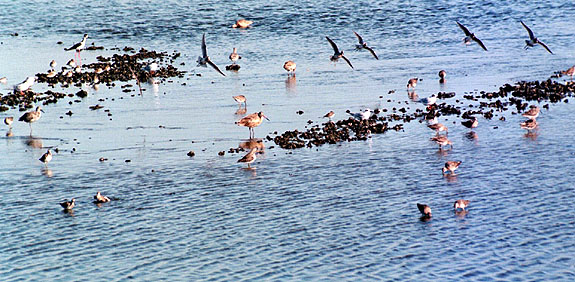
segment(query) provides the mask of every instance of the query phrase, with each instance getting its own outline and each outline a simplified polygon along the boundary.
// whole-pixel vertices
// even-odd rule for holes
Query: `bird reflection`
[[[40,149],[44,147],[43,146],[42,138],[38,137],[35,137],[30,135],[30,136],[26,138],[25,142],[24,142],[26,146],[28,146],[32,148]]]
[[[6,137],[13,137],[14,135],[11,128],[6,132]]]
[[[465,217],[468,213],[468,211],[466,210],[458,210],[454,212],[457,218],[460,219],[464,219]]]
[[[524,134],[524,137],[531,140],[532,141],[536,141],[538,137],[539,133],[538,133],[535,131],[528,131],[528,132]]]
[[[148,83],[151,84],[153,93],[156,94],[159,92],[159,81],[157,81],[152,77],[151,76],[148,80]]]
[[[265,146],[262,139],[260,139],[252,138],[240,143],[239,146],[241,148],[245,150],[257,149],[258,152],[263,152],[265,148]]]
[[[49,178],[53,177],[53,171],[50,169],[46,167],[44,167],[41,172],[42,172],[43,175]]]
[[[296,77],[294,76],[288,76],[285,81],[285,85],[287,93],[288,92],[295,93],[296,89]]]
[[[72,209],[63,209],[62,212],[64,214],[67,216],[75,217],[74,216],[74,210]]]
[[[419,220],[422,222],[427,222],[431,220],[431,217],[425,216],[426,215],[422,216],[421,216]]]
[[[415,91],[408,91],[408,98],[412,101],[416,102],[419,101],[419,97]]]
[[[236,110],[235,115],[242,115],[246,114],[247,110],[247,107],[242,107],[240,104],[240,107]]]
[[[457,181],[457,175],[451,174],[444,174],[444,177],[448,183],[456,183]]]

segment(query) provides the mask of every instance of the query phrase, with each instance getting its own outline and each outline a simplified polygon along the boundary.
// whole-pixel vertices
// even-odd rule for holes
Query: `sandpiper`
[[[540,108],[535,105],[531,105],[529,110],[521,115],[524,117],[526,117],[532,120],[534,120],[539,116],[540,112]]]
[[[288,73],[288,77],[291,73],[291,75],[295,76],[296,64],[296,63],[290,60],[291,61],[286,61],[283,66],[283,67]]]
[[[409,79],[407,85],[407,89],[415,89],[416,85],[417,85],[418,79],[416,76],[415,78],[413,78]]]
[[[234,99],[238,104],[239,102],[240,108],[242,103],[246,106],[247,106],[246,99],[247,98],[243,95],[238,95],[236,96],[232,96],[233,100]]]
[[[367,44],[362,38],[359,34],[354,31],[353,31],[359,42],[358,46],[357,44],[356,46],[356,50],[366,49],[367,50],[373,55],[373,57],[379,60],[378,57],[372,48],[368,47]]]
[[[372,113],[370,109],[368,108],[363,111],[364,112],[356,113],[352,113],[348,112],[348,114],[349,114],[355,118],[355,119],[360,120],[367,120],[371,117]]]
[[[438,74],[440,78],[439,80],[439,84],[440,83],[442,84],[446,82],[446,71],[444,70],[440,70]]]
[[[417,206],[422,215],[428,218],[429,218],[433,215],[431,213],[431,209],[428,205],[417,203]]]
[[[456,22],[461,29],[462,29],[466,36],[463,40],[466,45],[472,44],[471,43],[471,41],[475,41],[478,45],[486,51],[487,51],[487,49],[484,45],[481,40],[480,40],[464,26],[460,23],[457,20]]]
[[[232,28],[250,28],[253,23],[253,21],[251,21],[243,19],[238,19],[235,24],[232,25]]]
[[[229,58],[232,62],[232,64],[236,64],[239,59],[241,59],[241,57],[237,52],[237,48],[235,47],[234,46],[233,51],[229,56]]]
[[[537,121],[534,119],[529,119],[519,124],[522,129],[526,129],[529,133],[530,132],[536,129],[538,125]]]
[[[207,49],[205,41],[205,34],[204,32],[202,39],[202,43],[201,47],[202,51],[202,56],[199,56],[197,60],[198,66],[207,67],[208,64],[222,75],[225,76],[225,74],[211,61],[209,56],[207,54]]]
[[[66,199],[63,200],[65,201],[60,203],[60,204],[63,209],[67,211],[72,210],[74,208],[75,204],[75,199],[73,198],[69,201]]]
[[[53,156],[52,155],[51,151],[48,148],[47,152],[42,155],[39,159],[45,166],[51,161]]]
[[[339,60],[339,58],[343,58],[352,69],[354,69],[354,68],[349,60],[344,56],[344,52],[339,50],[337,46],[330,38],[326,36],[326,38],[330,44],[334,51],[334,56],[333,54],[330,58],[331,61],[335,62]]]
[[[72,68],[76,67],[76,63],[75,59],[71,59],[66,63],[66,67],[71,68]]]
[[[242,163],[246,163],[248,164],[248,168],[251,168],[250,165],[252,163],[256,160],[256,156],[257,148],[252,148],[246,155],[237,161],[237,162]]]
[[[53,71],[57,65],[57,62],[54,60],[52,60],[49,65],[50,66]]]
[[[14,118],[12,117],[6,117],[4,119],[4,123],[8,126],[10,127],[8,128],[12,128],[12,126]]]
[[[459,209],[463,210],[468,206],[470,201],[469,200],[465,200],[461,199],[454,202],[454,209],[457,210]]]
[[[575,65],[566,70],[561,72],[563,75],[567,75],[571,77],[571,82],[573,79],[574,74],[575,76]]]
[[[439,136],[432,137],[431,140],[435,142],[439,145],[439,148],[440,150],[445,146],[449,145],[451,149],[452,147],[453,149],[452,142],[446,136],[442,135],[437,135]]]
[[[26,113],[22,115],[19,119],[19,121],[22,121],[28,123],[30,127],[31,132],[32,130],[31,123],[35,122],[40,119],[42,112],[44,112],[41,107],[42,106],[38,106],[35,111],[26,112]]]
[[[534,44],[539,44],[545,48],[549,53],[553,54],[551,50],[542,42],[538,40],[539,39],[535,37],[533,32],[532,31],[526,24],[521,21],[520,21],[524,28],[528,31],[530,39],[529,40],[525,40],[526,44],[524,48],[524,49],[528,49],[529,47],[533,47],[536,45]]]
[[[80,54],[83,49],[84,49],[86,43],[87,37],[88,39],[88,34],[84,34],[83,39],[79,42],[68,48],[63,49],[66,51],[75,50],[75,54],[77,54],[79,59],[79,63],[81,66],[81,59]]]
[[[455,175],[455,170],[459,167],[462,162],[460,161],[447,161],[442,169],[442,173],[445,174],[446,174],[447,171],[449,171],[451,175]]]
[[[244,126],[249,128],[250,134],[250,138],[254,138],[254,133],[253,128],[258,126],[263,122],[263,118],[267,119],[269,122],[269,118],[264,115],[263,112],[259,111],[261,112],[251,114],[246,116],[240,120],[235,123],[239,126]]]
[[[335,115],[334,111],[331,111],[327,113],[322,117],[324,118],[328,118],[331,122],[331,118]]]
[[[96,195],[94,197],[94,203],[104,203],[112,201],[108,197],[101,194],[99,190]]]
[[[437,132],[435,133],[438,134],[442,131],[446,133],[447,135],[448,131],[448,127],[440,123],[432,123],[434,124],[429,124],[428,127],[429,128]]]
[[[25,91],[26,91],[33,85],[35,81],[35,77],[31,76],[29,77],[28,77],[22,82],[14,86],[14,90],[15,92],[19,92],[21,94]]]
[[[461,124],[468,128],[472,129],[477,127],[478,125],[478,121],[476,117],[472,117],[471,119],[464,121],[461,122]]]

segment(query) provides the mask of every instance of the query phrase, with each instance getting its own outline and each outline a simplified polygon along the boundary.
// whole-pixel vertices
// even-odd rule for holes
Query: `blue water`
[[[522,80],[542,80],[575,64],[573,19],[575,7],[571,1],[506,2],[474,1],[319,1],[195,2],[167,1],[77,1],[3,1],[0,16],[0,77],[6,76],[9,83],[0,86],[2,94],[31,74],[47,71],[52,58],[61,66],[74,55],[62,50],[89,34],[91,42],[108,50],[82,52],[82,62],[93,62],[97,56],[115,53],[109,48],[128,46],[183,54],[173,65],[187,72],[184,78],[173,78],[155,87],[146,83],[143,97],[122,92],[120,86],[90,90],[87,99],[69,98],[44,107],[45,113],[32,127],[15,121],[12,138],[0,134],[0,281],[121,281],[272,280],[276,281],[345,280],[502,280],[571,281],[575,279],[575,221],[569,207],[575,195],[573,100],[552,105],[538,117],[539,129],[529,136],[518,125],[524,119],[509,110],[488,121],[482,117],[473,140],[455,115],[439,119],[448,126],[454,149],[441,152],[429,139],[434,133],[417,120],[405,125],[403,131],[374,135],[368,141],[286,151],[269,141],[250,171],[236,162],[244,153],[217,155],[248,139],[248,130],[233,123],[241,117],[231,96],[241,94],[248,98],[248,113],[263,111],[270,119],[255,129],[256,138],[307,126],[308,119],[318,123],[326,112],[334,110],[336,119],[345,119],[347,109],[408,107],[410,112],[425,106],[411,102],[404,89],[409,77],[421,77],[415,93],[424,98],[439,91],[456,92],[457,97],[441,101],[470,109],[463,95]],[[234,46],[242,56],[240,71],[223,77],[211,69],[195,67],[204,31],[210,56],[221,68],[230,63],[227,58]],[[550,55],[540,46],[523,51],[527,33],[518,21],[523,20],[556,55]],[[464,46],[456,20],[464,24],[485,43],[488,53],[475,44]],[[330,63],[332,51],[324,36],[332,38],[353,62],[354,72],[344,62]],[[354,52],[356,30],[380,56],[379,62],[366,52]],[[441,169],[446,160],[463,160],[456,177],[442,177]],[[422,223],[416,206],[418,202],[432,206],[433,219]],[[452,204],[460,197],[471,201],[467,214],[454,214]],[[254,20],[253,28],[244,31],[229,28],[238,17]],[[50,147],[60,149],[46,169],[37,159]],[[296,79],[289,80],[281,66],[289,59],[297,63]],[[98,190],[116,200],[100,206],[92,204],[92,197]],[[77,202],[73,213],[63,213],[58,202],[75,196]],[[449,73],[446,85],[439,86],[436,73],[443,68]],[[19,117],[22,113],[14,109],[0,115]],[[38,83],[32,89],[40,92],[50,88]],[[92,112],[88,106],[101,104],[106,108]],[[62,90],[68,94],[79,91],[73,87]],[[185,156],[192,149],[196,157]]]

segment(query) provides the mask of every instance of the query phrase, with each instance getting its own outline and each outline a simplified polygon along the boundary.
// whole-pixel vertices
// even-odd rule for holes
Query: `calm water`
[[[253,2],[210,1],[183,4],[179,1],[107,2],[2,1],[0,45],[0,77],[7,76],[9,84],[0,86],[2,94],[29,75],[47,70],[52,58],[62,65],[74,55],[61,50],[89,34],[89,41],[108,48],[125,46],[183,53],[175,64],[189,74],[154,87],[147,85],[143,97],[132,97],[119,87],[102,87],[80,102],[69,104],[75,97],[47,106],[41,120],[33,125],[32,137],[28,125],[15,121],[12,138],[0,138],[0,206],[0,281],[32,281],[207,280],[338,280],[560,280],[575,280],[575,221],[570,206],[575,195],[573,102],[556,104],[541,112],[538,134],[529,137],[518,126],[522,118],[507,111],[490,120],[480,119],[476,140],[470,140],[457,117],[440,118],[449,127],[455,149],[442,153],[428,139],[434,134],[420,122],[406,123],[404,131],[377,135],[368,140],[285,152],[270,141],[250,171],[235,162],[244,154],[216,154],[244,142],[249,130],[235,126],[237,106],[230,96],[242,94],[248,97],[248,112],[264,111],[271,120],[254,129],[260,139],[273,132],[304,128],[308,119],[319,123],[326,112],[334,110],[338,119],[346,118],[345,110],[358,111],[365,107],[409,107],[411,111],[424,107],[410,102],[404,90],[408,77],[419,76],[417,93],[421,98],[444,90],[458,93],[448,104],[470,92],[496,89],[499,85],[520,80],[545,80],[555,71],[575,65],[573,16],[575,7],[571,1],[540,1],[536,5],[514,0],[502,5],[486,1],[377,1]],[[211,58],[223,69],[234,46],[242,56],[240,72],[223,77],[212,70],[195,67],[204,31]],[[542,47],[522,50],[527,34],[518,21],[524,20],[556,55],[547,54]],[[344,62],[332,65],[326,34],[344,50],[356,68],[353,72]],[[477,45],[463,46],[457,19],[483,40],[490,52],[483,52]],[[353,30],[361,34],[381,57],[377,62],[366,52],[355,52]],[[463,160],[457,177],[443,178],[440,170],[446,160]],[[428,203],[434,212],[432,221],[420,222],[416,202]],[[461,198],[471,200],[467,215],[454,215],[451,203]],[[232,30],[230,25],[241,16],[256,21],[252,30]],[[283,62],[290,59],[298,64],[296,81],[286,80]],[[37,160],[48,147],[60,148],[47,169]],[[74,196],[78,202],[73,214],[64,214],[57,202]],[[90,201],[97,190],[117,200],[99,207]],[[107,50],[82,53],[83,62],[93,62],[96,56],[113,54]],[[442,89],[437,82],[437,72],[443,68],[448,72],[448,82]],[[87,107],[99,103],[111,112],[91,111]],[[36,84],[32,89],[43,92],[48,86]],[[21,116],[16,109],[0,115]],[[185,155],[190,149],[197,153],[193,159]]]

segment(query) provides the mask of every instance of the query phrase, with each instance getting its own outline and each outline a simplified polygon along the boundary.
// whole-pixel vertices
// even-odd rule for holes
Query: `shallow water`
[[[286,152],[269,141],[251,171],[236,162],[244,153],[218,155],[248,138],[248,129],[235,126],[237,106],[230,96],[242,94],[248,98],[248,113],[262,111],[271,119],[255,129],[256,137],[263,138],[273,132],[305,128],[307,121],[321,122],[320,116],[333,109],[337,119],[347,118],[345,111],[381,107],[424,108],[409,100],[404,90],[408,77],[421,77],[416,93],[422,98],[439,91],[457,92],[451,103],[470,92],[495,89],[506,82],[547,79],[553,72],[575,65],[572,20],[575,8],[570,1],[541,1],[536,4],[451,1],[333,2],[208,2],[182,5],[175,1],[151,1],[134,6],[130,1],[55,4],[48,1],[2,3],[11,14],[0,17],[4,31],[0,36],[0,76],[6,76],[10,83],[0,86],[0,93],[7,93],[12,85],[35,73],[46,71],[52,58],[62,65],[74,55],[61,50],[89,33],[89,42],[106,48],[127,46],[182,53],[175,66],[189,72],[184,78],[162,82],[156,89],[146,83],[144,95],[131,97],[119,87],[102,87],[77,104],[70,98],[45,107],[42,119],[33,125],[32,138],[27,124],[15,121],[12,138],[0,137],[1,216],[0,231],[0,276],[2,281],[39,280],[290,280],[519,280],[574,280],[575,274],[574,220],[568,207],[574,195],[573,102],[556,104],[541,112],[539,131],[528,137],[518,124],[522,118],[507,111],[490,120],[480,119],[476,139],[467,138],[468,131],[455,116],[439,118],[449,129],[455,148],[442,153],[428,139],[434,134],[421,122],[406,123],[404,131],[372,136],[369,140]],[[241,70],[223,77],[213,70],[195,67],[203,31],[207,33],[208,54],[223,69],[233,46],[242,55]],[[524,20],[556,55],[547,54],[542,47],[522,50],[527,34],[518,21]],[[353,62],[355,72],[342,62],[332,65],[326,35],[333,39]],[[463,46],[457,19],[483,40],[490,52],[483,52],[477,45]],[[377,62],[366,52],[355,52],[353,30],[361,34],[381,58]],[[456,177],[442,177],[440,171],[446,160],[463,160]],[[432,221],[420,222],[416,202],[428,203],[433,211]],[[287,79],[282,62],[292,58],[298,65],[296,82]],[[471,201],[467,215],[455,215],[451,206],[460,197]],[[234,30],[228,27],[240,16],[256,21],[250,30]],[[60,149],[46,169],[37,159],[51,146]],[[62,213],[58,201],[75,196],[77,203],[73,213]],[[116,199],[99,207],[90,201],[97,190]],[[107,50],[82,52],[83,62],[93,62],[96,56],[113,54]],[[437,71],[446,69],[449,82],[442,88],[437,82]],[[87,108],[98,103],[106,107],[93,112]],[[21,116],[16,109],[0,115]],[[48,89],[46,85],[34,85],[36,92]],[[197,155],[191,159],[185,154],[192,149]]]

